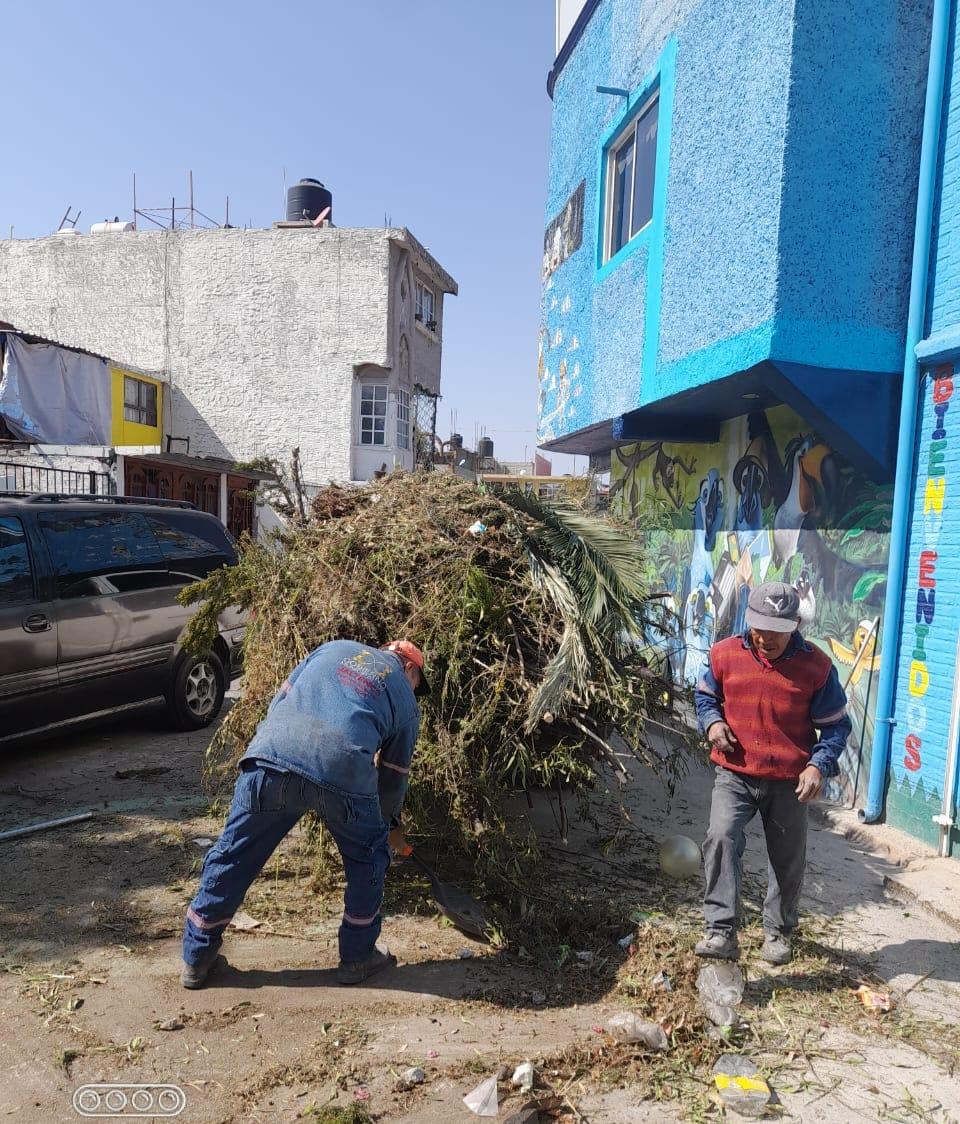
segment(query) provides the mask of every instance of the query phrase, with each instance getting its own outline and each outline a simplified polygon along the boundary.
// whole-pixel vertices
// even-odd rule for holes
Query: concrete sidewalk
[[[868,825],[861,822],[856,811],[827,804],[819,804],[812,813],[824,826],[843,837],[854,847],[883,859],[889,865],[883,875],[883,886],[889,895],[904,904],[918,907],[960,933],[960,860],[939,857],[934,849],[885,824]]]

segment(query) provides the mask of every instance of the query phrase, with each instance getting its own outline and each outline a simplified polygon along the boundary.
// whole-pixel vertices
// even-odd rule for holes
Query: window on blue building
[[[652,218],[655,177],[658,124],[659,94],[655,94],[608,150],[606,174],[606,210],[607,220],[605,260],[609,260],[646,226]]]

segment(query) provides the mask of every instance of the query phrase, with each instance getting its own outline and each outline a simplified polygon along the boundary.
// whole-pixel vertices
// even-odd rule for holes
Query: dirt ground
[[[0,759],[0,827],[5,828],[90,810],[94,819],[0,845],[0,1114],[26,1122],[78,1120],[71,1101],[78,1087],[94,1082],[175,1083],[187,1097],[181,1120],[210,1122],[320,1119],[323,1106],[362,1106],[374,1120],[400,1124],[436,1124],[475,1119],[461,1099],[486,1076],[530,1058],[537,1065],[540,1118],[611,1124],[720,1118],[711,1096],[710,1064],[719,1047],[684,1012],[693,1010],[699,879],[667,885],[656,870],[656,840],[677,831],[702,839],[712,777],[706,769],[694,768],[671,803],[657,782],[637,767],[624,793],[630,828],[615,846],[593,825],[573,824],[565,845],[554,835],[558,877],[578,877],[605,897],[617,920],[606,931],[584,918],[581,942],[575,929],[557,958],[472,944],[440,920],[415,877],[392,871],[382,940],[399,956],[399,967],[357,990],[335,986],[338,903],[315,892],[305,833],[299,828],[251,891],[244,908],[260,925],[227,934],[226,964],[203,991],[186,992],[179,985],[179,932],[205,847],[218,831],[198,782],[208,734],[170,735],[149,714],[20,748]],[[892,832],[864,838],[894,840],[894,850],[873,850],[818,823],[811,831],[802,956],[796,964],[774,970],[757,961],[755,912],[745,962],[744,1023],[728,1048],[755,1058],[774,1089],[782,1118],[828,1124],[857,1120],[960,1121],[960,944],[945,923],[885,896],[883,877],[918,850],[897,851]],[[658,1061],[601,1033],[610,1016],[624,1009],[658,1013],[671,1033],[671,1049]],[[867,1012],[852,993],[858,979],[885,980],[895,1007],[889,1015]],[[671,1014],[650,991],[653,964],[674,979]],[[500,1087],[502,1121],[527,1103],[506,1079]],[[409,1092],[394,1091],[399,1073],[422,1066],[427,1082]],[[749,848],[748,872],[763,874],[762,854],[755,834]],[[634,950],[621,950],[616,938],[633,932]],[[530,813],[550,825],[550,809]]]

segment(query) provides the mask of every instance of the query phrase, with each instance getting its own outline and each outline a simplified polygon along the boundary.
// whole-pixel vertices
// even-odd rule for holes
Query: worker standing
[[[735,960],[740,955],[737,933],[746,827],[758,812],[762,819],[768,856],[768,887],[763,914],[765,939],[761,956],[771,964],[785,964],[792,958],[791,938],[796,926],[806,858],[807,804],[819,794],[826,778],[837,775],[838,761],[852,727],[846,712],[846,696],[829,656],[805,642],[798,630],[800,601],[796,589],[782,582],[765,582],[750,592],[744,633],[715,643],[694,694],[699,726],[709,741],[716,772],[709,829],[703,850],[706,885],[704,907],[707,935],[695,948],[698,956]]]
[[[181,983],[188,989],[203,987],[217,959],[224,932],[247,891],[281,841],[305,813],[315,811],[330,832],[340,852],[346,876],[345,905],[339,933],[339,983],[352,985],[397,962],[395,957],[378,949],[384,880],[393,850],[402,850],[405,842],[399,820],[421,717],[416,697],[428,691],[422,651],[408,640],[394,641],[379,649],[343,639],[321,645],[296,667],[278,691],[241,761],[230,812],[220,838],[206,854],[197,894],[186,913]]]

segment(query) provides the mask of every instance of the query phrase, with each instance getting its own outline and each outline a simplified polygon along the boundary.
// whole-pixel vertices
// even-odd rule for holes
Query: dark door
[[[50,554],[56,584],[60,691],[65,716],[73,717],[159,696],[166,690],[176,641],[189,612],[176,604],[176,590],[159,546],[145,517],[139,512],[106,510],[93,512],[44,513],[39,516],[40,531]]]
[[[57,626],[53,603],[40,596],[41,588],[35,554],[28,540],[23,522],[19,517],[3,516],[0,520],[0,739],[56,721],[58,717]]]

